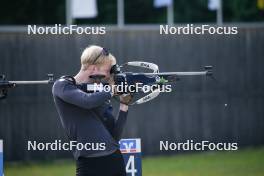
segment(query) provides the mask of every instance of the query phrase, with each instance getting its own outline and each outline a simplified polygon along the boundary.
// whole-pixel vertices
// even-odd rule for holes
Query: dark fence
[[[118,58],[119,63],[134,60],[142,60],[157,63],[160,67],[160,71],[189,71],[203,69],[203,65],[213,65],[217,81],[202,77],[193,77],[185,78],[175,84],[173,92],[160,95],[157,99],[142,105],[131,107],[124,137],[138,137],[142,139],[143,151],[144,155],[168,153],[159,151],[159,141],[183,142],[189,139],[195,141],[208,140],[212,142],[238,142],[239,146],[255,146],[264,144],[264,68],[264,48],[264,27],[241,27],[238,35],[159,35],[158,29],[118,30],[114,29],[101,36],[95,35],[28,35],[24,32],[0,32],[0,73],[6,74],[9,80],[27,80],[44,79],[47,73],[53,73],[58,77],[65,74],[75,74],[80,68],[79,58],[82,51],[87,45],[96,44],[106,47]],[[63,152],[45,151],[41,152],[27,151],[27,140],[34,140],[41,142],[52,142],[56,139],[66,140],[53,101],[51,93],[51,86],[22,86],[10,91],[8,99],[0,101],[0,138],[4,139],[4,152],[6,160],[52,159],[60,157],[71,157],[70,152]]]

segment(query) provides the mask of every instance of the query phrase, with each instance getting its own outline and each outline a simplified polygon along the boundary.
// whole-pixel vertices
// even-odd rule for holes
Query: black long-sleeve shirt
[[[76,141],[83,144],[90,143],[98,144],[103,142],[105,145],[105,150],[80,150],[74,149],[73,153],[76,160],[79,156],[86,157],[95,157],[104,156],[112,153],[116,151],[119,147],[118,140],[120,139],[122,131],[126,121],[127,116],[127,112],[119,110],[117,121],[112,114],[112,107],[110,104],[111,95],[109,92],[105,92],[87,93],[81,90],[73,83],[67,80],[63,79],[59,79],[54,83],[52,91],[55,103],[62,125],[66,132],[70,141]]]

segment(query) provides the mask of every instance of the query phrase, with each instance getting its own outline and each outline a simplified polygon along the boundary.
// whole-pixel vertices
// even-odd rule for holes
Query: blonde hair
[[[110,62],[112,66],[116,64],[116,59],[111,53],[107,54],[104,54],[104,48],[101,47],[96,45],[91,45],[84,49],[83,53],[82,51],[81,60],[82,70],[86,70],[89,65],[101,65],[107,62]]]

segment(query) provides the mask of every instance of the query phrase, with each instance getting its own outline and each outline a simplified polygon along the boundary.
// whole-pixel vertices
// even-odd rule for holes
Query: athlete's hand
[[[116,88],[114,79],[112,75],[111,76],[108,81],[108,83],[111,87],[112,94],[113,96],[117,96],[118,94]]]
[[[120,110],[126,112],[128,111],[128,105],[122,104],[121,102],[120,106]]]
[[[112,86],[113,85],[115,85],[115,83],[113,75],[112,74],[108,80],[108,84]]]
[[[120,103],[123,104],[128,105],[132,102],[133,96],[130,94],[124,94],[120,95]]]
[[[124,94],[119,97],[120,99],[120,110],[124,111],[125,112],[129,111],[128,110],[128,106],[131,102],[133,98],[134,97],[130,94]]]

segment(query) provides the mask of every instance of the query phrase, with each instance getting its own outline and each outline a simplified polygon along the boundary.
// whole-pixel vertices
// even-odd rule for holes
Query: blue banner
[[[119,142],[120,146],[120,150],[123,156],[126,166],[126,170],[127,176],[142,176],[142,168],[141,145],[141,140],[139,139],[121,139]]]

